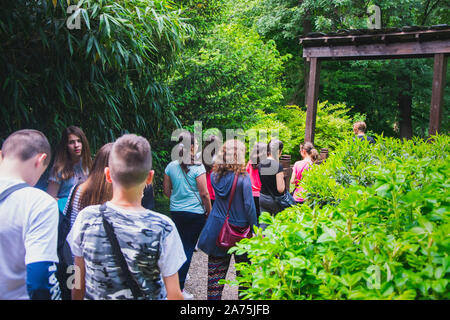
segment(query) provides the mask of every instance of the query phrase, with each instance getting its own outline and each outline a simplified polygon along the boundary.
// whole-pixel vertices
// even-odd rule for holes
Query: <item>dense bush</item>
[[[294,160],[298,160],[300,156],[299,153],[299,144],[304,142],[304,137],[306,117],[306,109],[293,105],[276,108],[276,113],[265,113],[262,111],[257,111],[256,123],[250,126],[247,131],[254,130],[257,132],[264,130],[268,132],[268,141],[271,137],[270,132],[278,132],[279,138],[284,144],[283,153],[291,155]],[[327,148],[333,151],[339,143],[344,140],[352,134],[352,127],[353,121],[365,118],[359,115],[355,119],[348,115],[350,108],[343,103],[333,105],[325,101],[318,103],[315,136],[315,146],[320,153],[320,148]]]
[[[65,127],[73,124],[82,127],[86,133],[94,150],[128,131],[143,135],[152,141],[158,141],[168,127],[175,127],[177,122],[174,112],[172,97],[166,81],[176,64],[185,39],[191,35],[193,29],[184,19],[181,11],[169,0],[144,1],[140,0],[114,1],[109,0],[51,1],[27,1],[3,1],[0,10],[0,113],[4,124],[0,130],[0,140],[16,130],[24,128],[36,128],[46,133],[52,143],[56,142]],[[69,29],[71,13],[66,13],[70,4],[79,6],[71,17],[79,21],[79,28]]]
[[[283,63],[287,58],[279,54],[273,41],[264,42],[255,31],[238,24],[226,23],[211,26],[207,33],[189,50],[185,51],[183,57],[183,67],[178,69],[171,82],[171,89],[174,95],[177,109],[176,114],[183,125],[192,126],[194,121],[202,121],[204,127],[216,127],[222,130],[236,128],[241,128],[255,116],[255,110],[277,107],[283,98],[282,92],[281,73],[283,69]]]
[[[264,213],[260,219],[270,226],[265,230],[257,229],[257,235],[252,239],[243,241],[231,250],[239,253],[248,252],[252,264],[239,264],[235,267],[242,273],[235,281],[249,288],[243,293],[246,299],[450,299],[448,284],[450,269],[450,214],[449,207],[450,164],[448,160],[450,137],[445,135],[436,137],[432,143],[416,140],[402,142],[395,139],[379,137],[376,146],[349,138],[341,144],[327,162],[309,171],[305,176],[305,187],[309,188],[309,204],[290,208],[273,217]],[[324,183],[328,188],[319,188]],[[316,205],[323,199],[322,206]],[[320,190],[310,190],[313,186]]]

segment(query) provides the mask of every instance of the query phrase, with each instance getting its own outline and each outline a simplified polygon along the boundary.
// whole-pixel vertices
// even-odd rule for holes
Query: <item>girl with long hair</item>
[[[101,147],[98,151],[93,163],[92,169],[86,181],[80,184],[75,184],[69,194],[67,203],[63,213],[65,217],[70,217],[70,225],[68,231],[71,229],[80,211],[88,206],[101,204],[112,199],[112,185],[106,181],[105,175],[104,173],[105,167],[108,167],[110,152],[114,143],[108,143]],[[65,269],[68,266],[73,264],[73,259],[72,254],[67,253],[64,245],[63,248],[59,248],[60,264],[58,267],[57,277],[59,277],[61,291],[63,300],[71,300],[71,294],[67,287],[63,284],[67,283],[68,275]]]
[[[294,191],[293,196],[297,203],[303,203],[305,199],[303,195],[305,191],[301,185],[300,187],[300,182],[303,177],[303,173],[310,168],[310,166],[316,162],[319,158],[319,154],[317,150],[316,150],[311,142],[307,142],[303,144],[300,144],[300,153],[303,159],[303,160],[296,162],[293,167],[292,175],[290,180],[290,184],[294,184],[296,188]]]
[[[178,142],[172,154],[173,161],[168,164],[165,170],[163,185],[163,192],[170,200],[170,207],[171,217],[175,224],[179,233],[187,259],[179,271],[179,277],[180,287],[183,293],[184,299],[193,299],[193,295],[184,290],[185,281],[190,265],[193,253],[201,231],[205,223],[206,218],[211,210],[211,204],[207,186],[205,166],[200,162],[196,162],[195,158],[198,148],[198,143],[193,133],[185,131],[179,135]]]
[[[88,141],[82,129],[75,126],[69,126],[63,131],[61,139],[56,149],[55,160],[52,168],[50,172],[49,181],[47,191],[50,195],[57,199],[65,199],[69,196],[70,191],[75,184],[82,182],[86,180],[92,165],[91,155]],[[65,201],[64,201],[62,208],[65,206]]]
[[[231,256],[226,250],[216,245],[216,241],[226,218],[230,195],[235,175],[238,175],[238,178],[234,195],[229,213],[229,223],[241,227],[250,226],[253,231],[253,226],[257,224],[256,211],[252,193],[251,181],[245,168],[245,144],[238,140],[229,140],[224,143],[217,156],[211,177],[211,182],[216,195],[214,206],[208,219],[200,235],[198,247],[208,255],[208,300],[221,300],[224,285],[219,283],[219,279],[224,279],[229,268]],[[235,255],[235,262],[249,262],[246,255]]]
[[[279,161],[283,148],[283,142],[277,139],[271,139],[267,146],[267,157],[261,160],[260,164],[258,164],[258,170],[260,175],[261,185],[260,197],[259,200],[261,212],[268,212],[272,215],[275,215],[283,210],[279,203],[276,201],[276,197],[280,197],[284,194],[285,190],[284,174],[283,167]],[[260,225],[264,228],[266,225]]]

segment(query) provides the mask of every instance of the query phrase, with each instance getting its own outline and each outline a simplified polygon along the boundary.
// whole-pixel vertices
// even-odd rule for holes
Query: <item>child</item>
[[[245,169],[245,144],[238,140],[228,140],[223,145],[218,155],[218,161],[215,165],[211,177],[211,181],[217,195],[215,204],[200,236],[198,247],[208,255],[208,283],[207,296],[208,300],[221,300],[224,285],[219,283],[220,280],[225,278],[230,265],[231,254],[225,249],[217,246],[216,241],[223,226],[228,212],[229,214],[229,223],[241,227],[249,226],[253,231],[253,226],[257,224],[256,211],[253,198],[250,178]],[[228,211],[228,207],[235,175],[238,176],[230,210]],[[243,262],[250,263],[246,255],[241,255],[235,254],[234,257],[237,263]],[[244,288],[240,287],[240,291]]]
[[[54,164],[51,170],[49,180],[47,191],[50,195],[57,199],[60,207],[60,212],[64,209],[67,198],[73,186],[78,183],[84,182],[87,178],[92,162],[89,145],[86,137],[83,131],[79,128],[75,126],[70,126],[64,130],[59,144],[57,147]]]
[[[46,137],[40,131],[24,129],[13,133],[4,141],[1,152],[0,173],[0,215],[1,219],[0,228],[0,300],[11,299],[17,300],[28,299],[60,299],[59,285],[55,277],[56,263],[58,261],[57,250],[58,210],[56,201],[45,192],[31,186],[35,185],[49,164],[51,155],[51,148]],[[22,187],[13,192],[11,188]]]
[[[113,199],[102,205],[89,206],[80,212],[67,239],[75,256],[75,270],[79,270],[80,285],[72,290],[72,298],[76,300],[84,298],[89,299],[163,299],[183,299],[178,280],[178,271],[186,259],[178,232],[173,222],[168,218],[158,213],[142,208],[141,200],[145,185],[152,182],[154,171],[150,169],[152,160],[150,145],[146,139],[132,134],[125,134],[114,143],[109,158],[109,167],[105,168],[105,175],[108,182],[112,183],[113,191]]]
[[[299,185],[305,170],[309,169],[310,165],[316,162],[319,158],[319,154],[314,147],[312,143],[308,142],[304,144],[300,144],[300,153],[303,159],[302,161],[297,161],[294,165],[291,178],[290,180],[290,184],[294,184],[296,187],[293,196],[297,203],[303,203],[305,199],[303,197],[303,193],[305,190]]]
[[[360,139],[361,141],[366,140],[370,143],[368,144],[375,144],[375,142],[374,138],[365,134],[366,130],[367,127],[365,122],[361,121],[357,121],[359,122],[355,122],[353,126],[353,130],[356,137]]]
[[[252,187],[252,192],[256,209],[257,220],[259,220],[260,212],[259,200],[261,188],[261,182],[257,166],[261,161],[261,160],[265,158],[267,151],[267,144],[263,142],[259,142],[255,144],[250,155],[250,158],[247,164],[246,169],[249,175],[251,181]]]
[[[98,151],[94,161],[92,169],[86,181],[80,184],[76,184],[72,189],[69,195],[67,203],[64,209],[63,215],[67,220],[68,228],[58,235],[64,240],[74,223],[79,212],[86,207],[92,205],[101,204],[112,199],[112,185],[106,181],[104,172],[105,167],[108,167],[108,162],[113,143],[108,143],[101,147]],[[73,257],[66,242],[58,242],[58,255],[60,262],[58,265],[57,277],[61,285],[62,300],[71,300],[71,291],[66,284],[70,275],[67,271],[68,266],[73,265]]]
[[[273,216],[282,211],[283,209],[274,197],[279,197],[283,195],[285,191],[285,184],[283,166],[279,163],[279,159],[282,153],[283,147],[284,146],[283,142],[277,139],[271,139],[267,146],[267,156],[265,156],[257,166],[261,183],[261,188],[259,201],[260,205],[260,212],[268,212]],[[265,228],[265,224],[261,227]]]
[[[170,199],[170,207],[171,217],[175,224],[180,235],[183,245],[185,254],[187,258],[186,262],[179,271],[179,275],[180,287],[186,300],[193,300],[193,295],[185,290],[184,287],[193,254],[201,231],[205,224],[206,218],[211,210],[211,204],[209,194],[207,187],[206,172],[204,165],[200,162],[195,162],[195,157],[198,147],[198,143],[193,133],[186,131],[179,135],[178,144],[176,151],[178,158],[169,163],[165,170],[163,185],[164,194]]]

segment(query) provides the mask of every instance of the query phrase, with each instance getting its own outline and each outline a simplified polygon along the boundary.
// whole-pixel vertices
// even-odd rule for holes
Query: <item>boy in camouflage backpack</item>
[[[68,237],[68,241],[75,257],[75,287],[72,291],[72,299],[183,299],[178,280],[178,271],[186,259],[178,232],[173,222],[167,217],[153,211],[148,210],[140,205],[144,187],[152,182],[154,172],[151,168],[151,152],[150,145],[146,139],[132,134],[127,134],[118,139],[114,144],[110,154],[109,167],[105,168],[105,177],[113,185],[113,199],[102,205],[89,206],[80,212]]]

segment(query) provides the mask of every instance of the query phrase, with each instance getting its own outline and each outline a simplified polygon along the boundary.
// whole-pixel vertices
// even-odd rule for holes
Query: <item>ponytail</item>
[[[301,145],[300,146],[301,150],[304,150],[310,157],[313,162],[314,163],[318,161],[319,159],[319,154],[317,150],[316,150],[311,142],[306,142],[305,144]]]
[[[315,163],[319,160],[319,155],[318,151],[314,148],[313,148],[310,153],[311,154],[309,154],[314,164]]]

